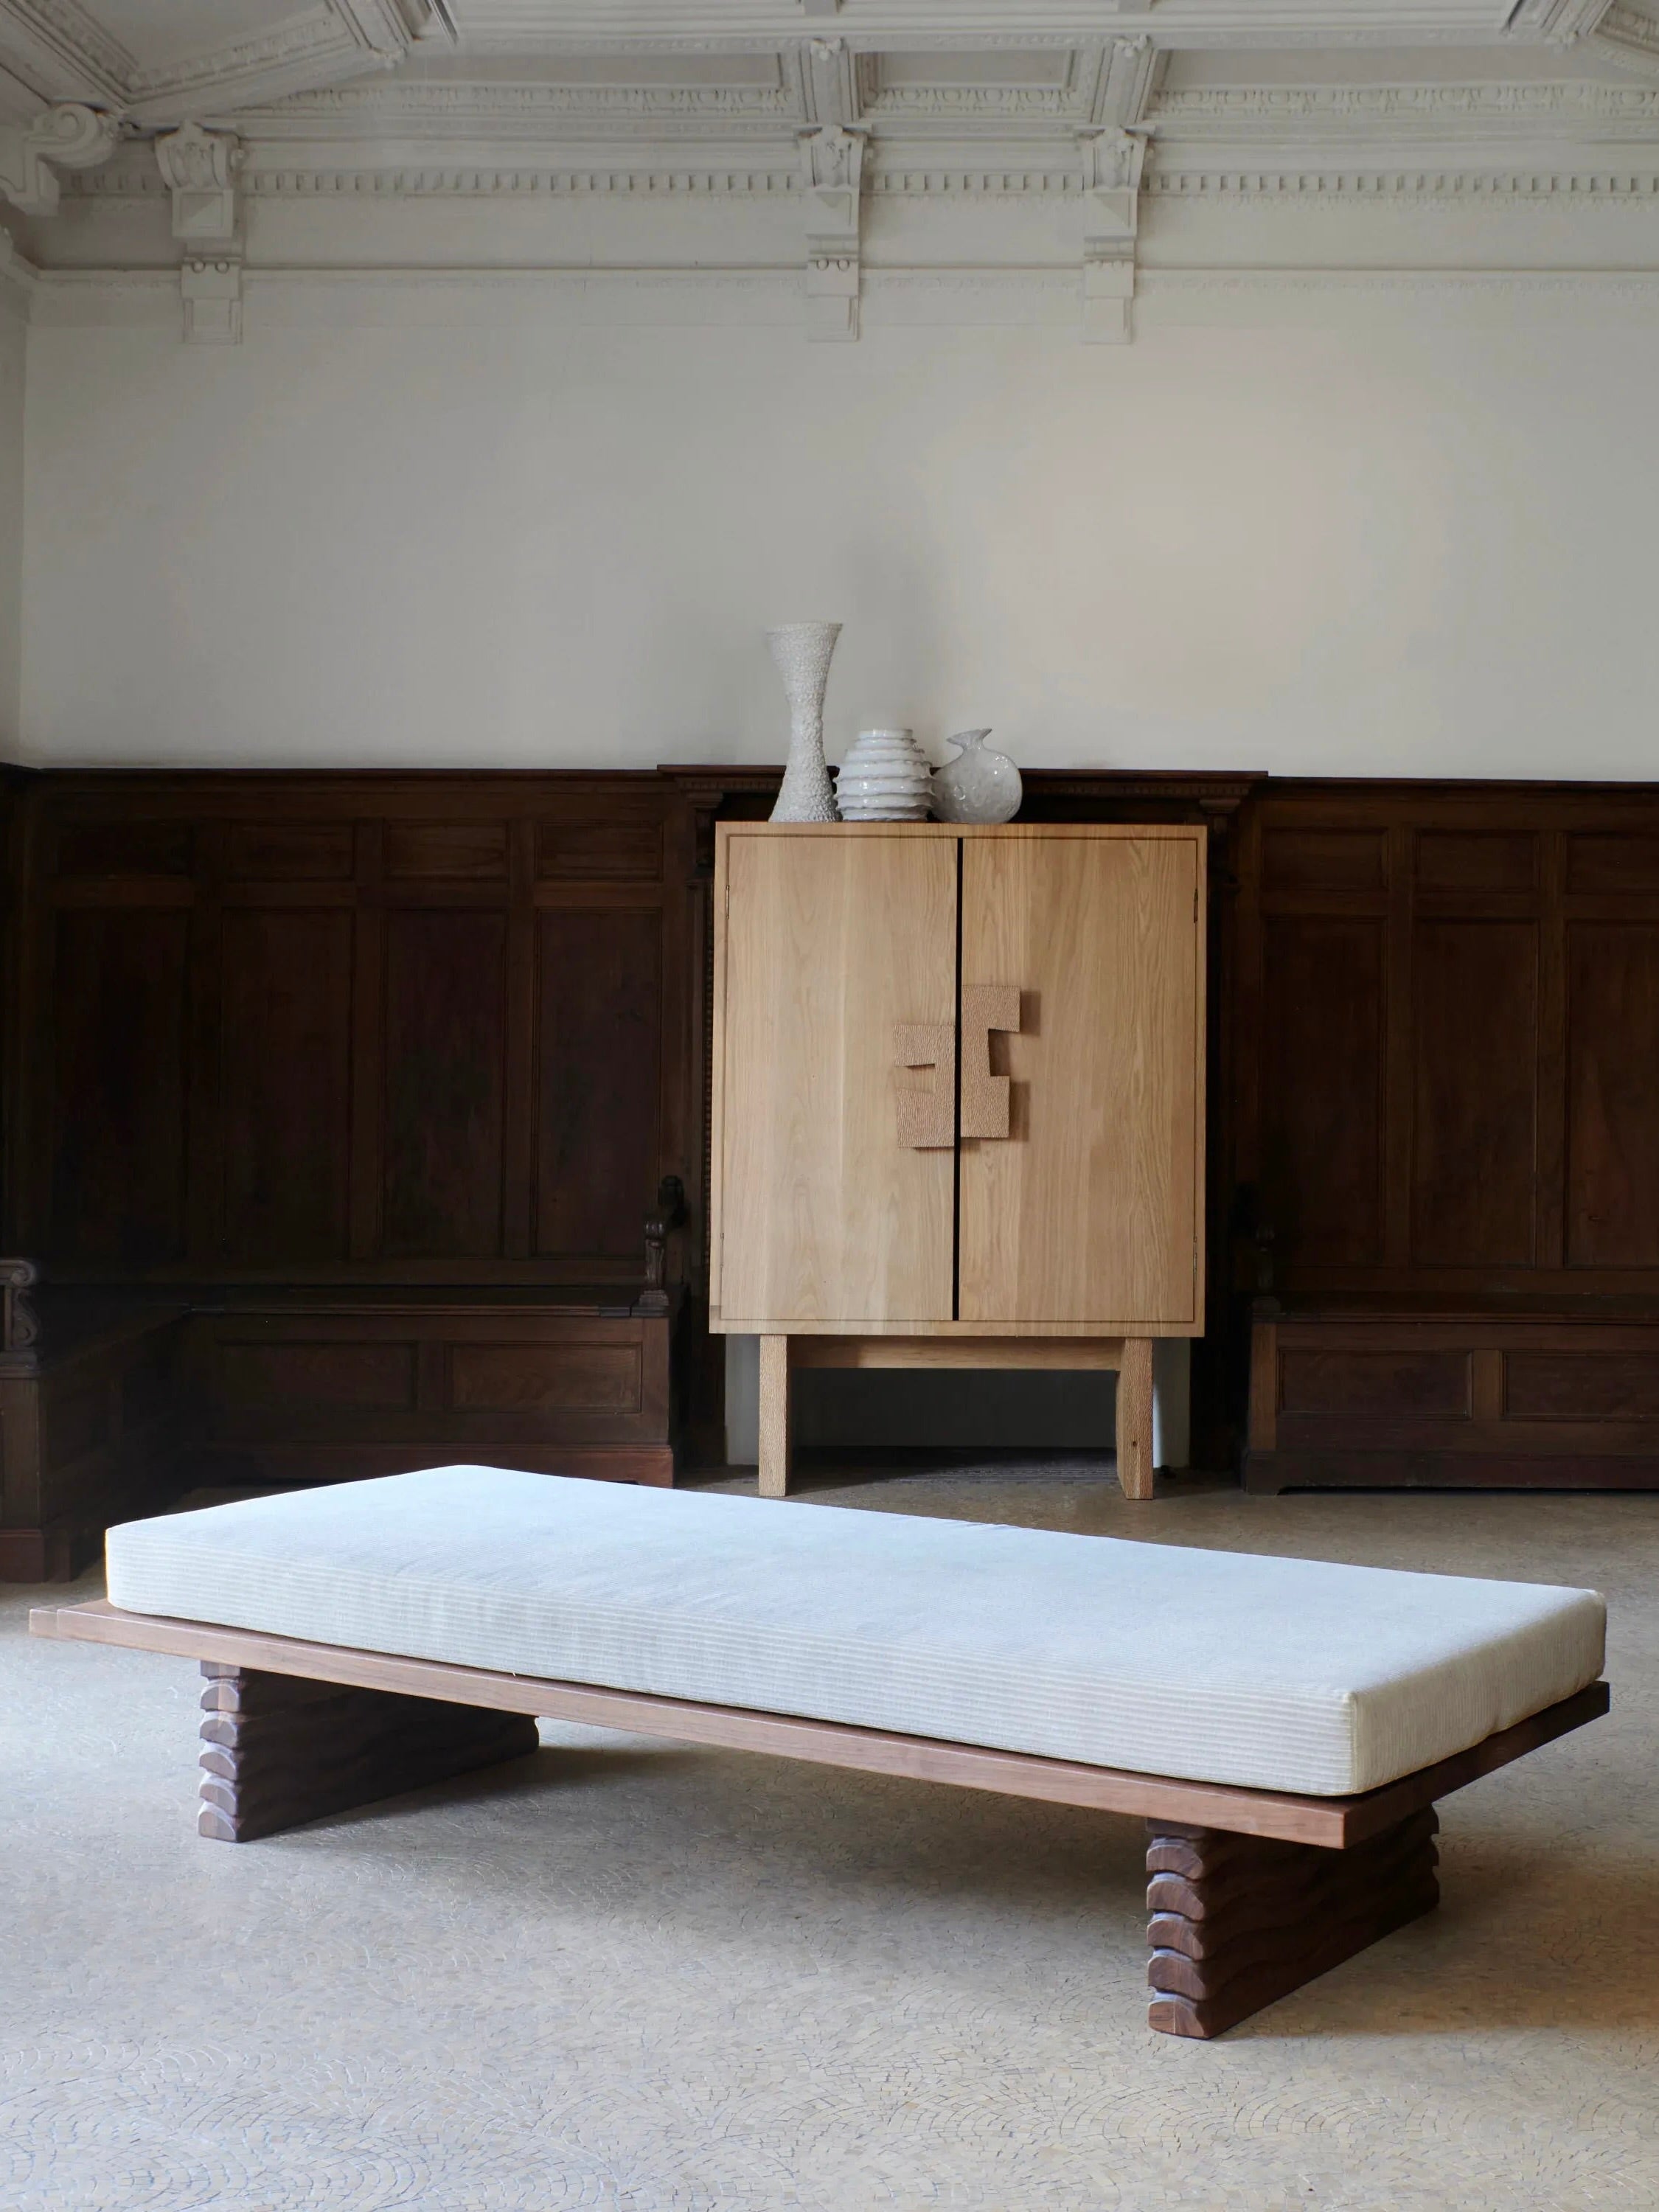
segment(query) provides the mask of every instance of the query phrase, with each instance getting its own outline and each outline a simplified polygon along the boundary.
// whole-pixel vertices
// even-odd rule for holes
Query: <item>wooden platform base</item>
[[[202,1833],[242,1842],[533,1750],[537,1714],[700,1744],[1134,1815],[1147,1820],[1152,2028],[1176,2035],[1211,2038],[1320,1975],[1437,1904],[1435,1800],[1596,1718],[1608,1709],[1608,1686],[1599,1681],[1474,1746],[1365,1793],[1328,1799],[1081,1764],[828,1722],[319,1644],[258,1632],[143,1615],[99,1602],[34,1609],[29,1625],[36,1635],[176,1654],[204,1662]]]
[[[766,1498],[782,1498],[788,1494],[792,1465],[792,1375],[800,1369],[1030,1370],[1116,1372],[1115,1442],[1118,1482],[1125,1498],[1143,1502],[1154,1497],[1152,1340],[1149,1337],[924,1334],[838,1334],[801,1333],[759,1335],[758,1491]]]
[[[1319,1976],[1438,1905],[1437,1815],[1431,1807],[1398,1822],[1353,1849],[1335,1851],[1209,1829],[1148,1821],[1149,2024],[1157,2031],[1196,2038],[1212,2038]]]
[[[216,1841],[245,1842],[533,1752],[539,1742],[535,1722],[528,1717],[209,1662],[204,1664],[199,1833]]]

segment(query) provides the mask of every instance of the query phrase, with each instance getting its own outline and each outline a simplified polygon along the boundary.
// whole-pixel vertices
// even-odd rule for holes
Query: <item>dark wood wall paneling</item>
[[[623,1282],[640,1273],[640,1226],[665,1174],[700,1192],[700,1121],[687,1000],[692,983],[684,811],[672,786],[652,776],[50,777],[23,793],[23,945],[14,1060],[9,1248],[44,1258],[54,1279]]]
[[[1249,1191],[1284,1321],[1266,1315],[1255,1369],[1252,1461],[1265,1489],[1284,1480],[1659,1482],[1659,1425],[1647,1408],[1658,1365],[1659,1257],[1659,793],[1650,787],[1270,785],[1249,811],[1241,838],[1238,1183]]]
[[[276,1297],[451,1285],[491,1295],[637,1285],[641,1223],[665,1174],[683,1178],[690,1214],[673,1269],[688,1293],[678,1360],[704,1452],[719,1446],[720,1348],[700,1328],[711,825],[720,814],[765,815],[775,770],[700,769],[641,775],[44,775],[11,783],[10,1024],[6,1102],[9,1249],[42,1259],[52,1281],[137,1289],[264,1285]],[[1031,819],[1207,819],[1212,824],[1209,1336],[1196,1349],[1200,1456],[1219,1464],[1242,1425],[1249,1297],[1267,1273],[1301,1333],[1285,1337],[1270,1410],[1364,1440],[1364,1424],[1416,1423],[1416,1473],[1432,1476],[1449,1425],[1532,1421],[1528,1450],[1618,1427],[1632,1451],[1651,1424],[1644,1315],[1659,1313],[1659,799],[1653,787],[1273,783],[1253,778],[1037,772],[1027,781]],[[605,1377],[523,1368],[423,1322],[345,1344],[315,1374],[304,1436],[320,1439],[331,1389],[359,1414],[375,1394],[402,1419],[574,1391],[603,1428]],[[1501,1344],[1492,1334],[1367,1343],[1352,1334],[1366,1311],[1423,1318],[1462,1312],[1613,1321],[1636,1335]],[[291,1376],[306,1334],[271,1321],[214,1327],[252,1425],[278,1345]]]
[[[1278,1285],[1288,1296],[1655,1295],[1659,1289],[1659,794],[1647,787],[1273,785],[1249,811],[1241,836],[1241,1049],[1249,1065],[1239,1108],[1237,1171],[1273,1226]]]

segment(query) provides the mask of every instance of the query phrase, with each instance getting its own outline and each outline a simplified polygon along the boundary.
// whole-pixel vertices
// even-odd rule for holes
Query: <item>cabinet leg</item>
[[[1124,1340],[1116,1393],[1116,1443],[1117,1469],[1121,1492],[1126,1499],[1142,1501],[1151,1499],[1154,1493],[1152,1456],[1152,1340],[1128,1338]]]
[[[784,1498],[787,1493],[790,1463],[790,1383],[787,1335],[763,1335],[760,1340],[758,1418],[758,1490],[763,1498]]]

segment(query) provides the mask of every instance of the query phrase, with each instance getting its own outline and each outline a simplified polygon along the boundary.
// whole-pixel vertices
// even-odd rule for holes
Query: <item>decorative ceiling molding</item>
[[[1613,4],[1601,20],[1595,35],[1596,50],[1625,66],[1637,66],[1645,73],[1659,75],[1659,17],[1630,4]]]
[[[61,197],[57,169],[82,170],[108,161],[115,148],[118,136],[112,118],[79,103],[62,103],[42,112],[31,125],[0,127],[0,195],[27,216],[48,216],[56,212]]]
[[[46,100],[75,100],[97,105],[120,106],[138,62],[77,0],[0,0],[0,58]]]
[[[1611,0],[1520,0],[1507,27],[1511,35],[1535,34],[1559,45],[1571,45],[1592,32],[1606,12]]]
[[[1430,168],[1389,169],[1254,167],[1150,169],[1142,188],[1149,198],[1195,201],[1267,198],[1320,204],[1405,200],[1444,204],[1524,205],[1542,201],[1570,200],[1576,204],[1659,203],[1658,160],[1650,170],[1571,171]]]
[[[1580,80],[1552,83],[1513,82],[1213,88],[1161,94],[1153,102],[1148,120],[1159,134],[1249,131],[1291,138],[1319,131],[1351,138],[1355,123],[1403,132],[1464,136],[1473,129],[1497,136],[1545,125],[1561,132],[1659,131],[1659,94],[1627,85]]]
[[[215,108],[235,108],[403,62],[433,20],[430,0],[313,0],[280,17],[264,31],[149,64],[109,32],[82,0],[0,0],[0,64],[46,101],[72,100],[104,108],[145,127],[176,123]]]

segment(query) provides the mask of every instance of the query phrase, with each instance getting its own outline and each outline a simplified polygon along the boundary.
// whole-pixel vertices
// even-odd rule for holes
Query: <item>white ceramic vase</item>
[[[837,775],[836,795],[842,820],[925,821],[928,817],[931,800],[930,769],[927,758],[909,729],[877,729],[860,732],[848,751]]]
[[[835,621],[787,624],[766,632],[768,647],[787,696],[791,714],[790,747],[784,777],[771,817],[774,822],[832,822],[837,819],[837,808],[823,747],[823,708],[830,661],[842,624]]]
[[[989,729],[964,731],[947,741],[958,749],[956,757],[933,773],[931,780],[933,810],[940,819],[958,823],[997,824],[1011,820],[1018,811],[1024,793],[1020,773],[1008,756],[982,746]]]

